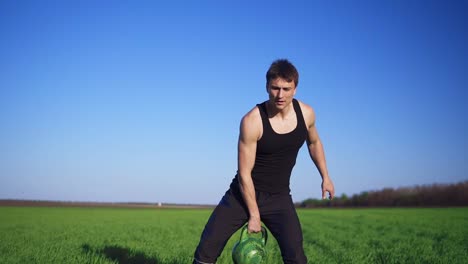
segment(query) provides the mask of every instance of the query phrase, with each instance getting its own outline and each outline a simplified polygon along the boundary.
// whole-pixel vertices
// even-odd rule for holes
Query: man
[[[277,240],[279,245],[284,263],[307,263],[307,259],[304,253],[301,227],[290,193],[289,187],[291,172],[295,164],[298,151],[306,140],[309,153],[322,178],[322,198],[325,199],[327,191],[331,200],[334,195],[334,186],[328,174],[323,148],[315,124],[315,117],[313,109],[306,104],[294,99],[299,78],[296,68],[287,59],[273,61],[266,75],[266,89],[269,96],[268,100],[256,106],[242,118],[238,146],[238,171],[229,188],[207,222],[194,256],[194,263],[215,263],[231,235],[248,221],[248,232],[260,232],[262,221]]]

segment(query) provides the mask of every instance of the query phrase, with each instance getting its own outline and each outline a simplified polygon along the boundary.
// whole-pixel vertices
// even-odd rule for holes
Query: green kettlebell
[[[253,233],[249,234],[248,231],[247,224],[242,229],[240,238],[238,242],[234,245],[232,253],[232,257],[235,264],[255,264],[266,263],[267,251],[266,253],[267,233],[266,228],[262,226],[261,231],[262,235],[260,238],[258,234]]]

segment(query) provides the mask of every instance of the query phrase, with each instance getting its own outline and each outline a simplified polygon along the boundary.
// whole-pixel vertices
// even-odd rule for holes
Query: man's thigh
[[[307,259],[304,253],[303,246],[303,242],[302,229],[290,195],[278,195],[277,197],[273,196],[268,199],[261,207],[261,214],[262,220],[276,239],[280,248],[284,263],[307,263]]]
[[[200,242],[195,253],[195,258],[201,262],[210,263],[214,263],[221,253],[230,237],[247,221],[248,217],[247,211],[245,205],[239,196],[239,195],[229,190],[223,197],[220,202],[211,215],[201,236]]]

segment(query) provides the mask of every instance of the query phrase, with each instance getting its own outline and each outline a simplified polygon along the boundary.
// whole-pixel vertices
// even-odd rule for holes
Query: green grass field
[[[164,263],[168,264],[191,263],[192,256],[202,230],[211,210],[203,209],[153,209],[26,207],[0,207],[0,263]],[[304,233],[304,247],[310,263],[468,263],[468,208],[449,208],[445,209],[326,209],[298,210]],[[282,263],[276,242],[270,234],[268,243],[269,263]],[[230,252],[239,235],[237,232],[230,240],[217,263],[232,263]]]

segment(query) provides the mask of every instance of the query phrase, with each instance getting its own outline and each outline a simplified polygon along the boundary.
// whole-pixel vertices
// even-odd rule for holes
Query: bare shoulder
[[[253,122],[261,120],[261,118],[259,110],[257,106],[255,106],[248,112],[243,116],[242,121],[243,122]]]
[[[302,114],[303,112],[304,119],[308,128],[314,125],[315,123],[315,113],[313,108],[309,105],[303,102],[298,100],[299,104],[301,108]]]
[[[241,121],[240,130],[241,136],[258,139],[260,138],[263,131],[262,130],[262,122],[260,112],[257,106],[253,108],[248,112],[244,115]]]

